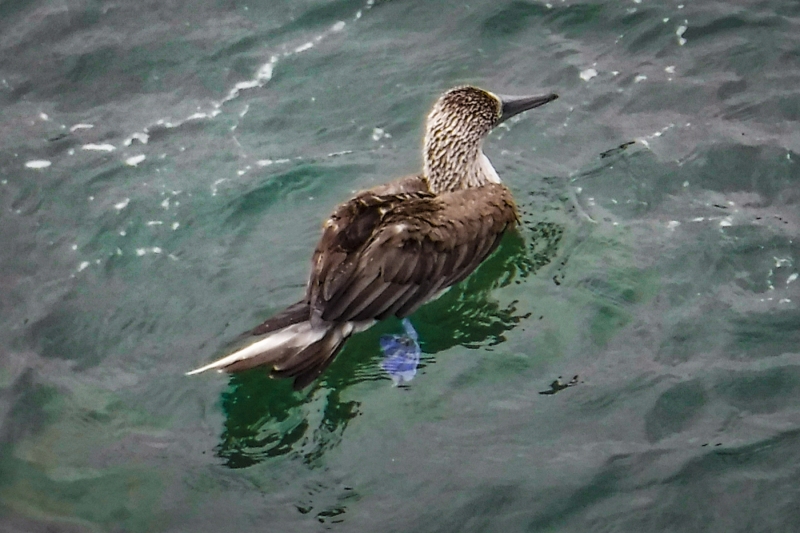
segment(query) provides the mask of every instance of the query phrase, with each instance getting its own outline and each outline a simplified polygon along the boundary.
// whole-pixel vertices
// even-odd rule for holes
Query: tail
[[[308,319],[308,314],[304,315],[305,320],[299,321],[299,314],[291,307],[278,317],[294,315],[293,319],[276,320],[272,319],[254,330],[254,334],[261,334],[265,328],[268,332],[267,336],[221,359],[187,373],[192,375],[211,370],[230,372],[241,371],[260,366],[272,366],[271,376],[282,378],[294,378],[294,388],[298,390],[304,388],[312,382],[327,368],[341,348],[348,337],[354,332],[355,324],[350,322],[340,323],[324,323],[320,325],[312,325]],[[280,329],[264,326],[273,321]]]

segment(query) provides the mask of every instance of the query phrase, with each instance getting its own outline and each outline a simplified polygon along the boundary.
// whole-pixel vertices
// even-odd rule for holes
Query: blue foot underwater
[[[381,367],[391,378],[395,386],[410,382],[415,376],[422,352],[418,342],[418,335],[408,319],[403,319],[402,324],[406,333],[399,335],[385,335],[380,338],[379,343],[384,356]]]

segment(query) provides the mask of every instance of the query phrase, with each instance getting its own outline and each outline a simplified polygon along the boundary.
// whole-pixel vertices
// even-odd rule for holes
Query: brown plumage
[[[264,365],[272,366],[272,376],[294,378],[295,388],[304,388],[325,370],[349,336],[388,316],[406,317],[443,290],[467,277],[497,246],[504,232],[514,227],[518,216],[513,198],[482,151],[482,142],[494,126],[511,116],[556,99],[556,95],[529,97],[500,97],[476,87],[457,87],[440,96],[427,119],[423,156],[424,172],[364,191],[338,207],[323,226],[323,233],[313,255],[311,272],[304,298],[254,329],[252,334],[265,337],[234,353],[188,374],[214,369],[232,372]]]

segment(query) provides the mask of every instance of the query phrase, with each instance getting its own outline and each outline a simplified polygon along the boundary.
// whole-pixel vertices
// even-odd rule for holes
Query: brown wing
[[[327,223],[322,237],[314,255],[307,295],[313,320],[336,321],[359,321],[385,318],[392,315],[407,316],[439,291],[465,278],[495,249],[504,231],[515,224],[517,219],[516,209],[509,191],[503,185],[491,184],[484,187],[453,192],[438,196],[425,192],[403,192],[398,194],[378,195],[369,191],[340,206]]]
[[[360,193],[351,201],[340,206],[332,218],[336,220],[352,220],[353,216],[352,210],[354,206],[357,211],[375,203],[371,198],[383,196],[413,193],[428,193],[428,183],[421,175],[409,175],[385,184],[379,185]],[[280,313],[268,319],[244,335],[263,335],[309,319],[310,315],[310,309],[308,297],[290,306]],[[361,243],[367,238],[370,227],[368,222],[372,219],[362,219],[357,225],[348,227],[346,232],[350,239]],[[330,242],[330,228],[326,225],[326,232],[323,241],[327,238]],[[353,250],[358,248],[351,245],[348,249]],[[364,233],[361,235],[355,235],[360,231]],[[351,205],[355,200],[355,206]]]

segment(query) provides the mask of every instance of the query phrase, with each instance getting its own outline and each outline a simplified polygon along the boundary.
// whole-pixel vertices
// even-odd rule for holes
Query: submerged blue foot
[[[402,323],[404,327],[405,333],[400,335],[383,335],[379,341],[384,357],[380,367],[388,373],[395,385],[400,385],[412,380],[416,373],[421,354],[421,349],[418,343],[418,336],[412,325],[408,319],[403,319]]]

